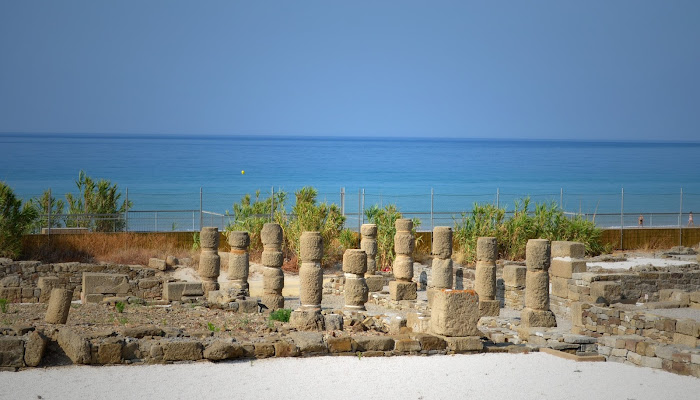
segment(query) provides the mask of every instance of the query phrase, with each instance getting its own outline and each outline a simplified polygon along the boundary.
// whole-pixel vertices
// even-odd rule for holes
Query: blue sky
[[[1,1],[0,6],[0,132],[32,132],[363,136],[428,136],[474,138],[653,140],[700,141],[700,2],[696,1],[401,1],[51,1]]]

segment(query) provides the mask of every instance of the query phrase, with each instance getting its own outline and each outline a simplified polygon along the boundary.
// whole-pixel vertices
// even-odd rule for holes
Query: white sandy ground
[[[587,262],[587,267],[592,267],[597,266],[606,269],[629,269],[635,266],[650,265],[657,267],[663,267],[683,265],[687,265],[692,262],[687,261],[653,258],[636,257],[638,258],[630,258],[626,261],[610,262]]]
[[[0,399],[95,399],[299,399],[308,400],[331,399],[578,399],[675,399],[698,399],[700,392],[700,379],[676,375],[662,371],[610,362],[576,362],[541,353],[525,354],[486,354],[424,357],[410,356],[379,358],[338,357],[288,358],[218,363],[202,362],[170,365],[89,367],[85,366],[27,370],[15,373],[0,372]]]

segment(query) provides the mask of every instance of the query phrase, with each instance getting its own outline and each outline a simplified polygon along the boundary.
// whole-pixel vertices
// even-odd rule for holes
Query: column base
[[[415,282],[394,281],[390,281],[389,284],[390,300],[396,301],[405,300],[417,300],[417,286]]]

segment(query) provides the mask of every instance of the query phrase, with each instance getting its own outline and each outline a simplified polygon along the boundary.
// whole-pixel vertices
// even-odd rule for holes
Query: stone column
[[[205,297],[211,291],[215,291],[219,289],[218,279],[220,272],[220,258],[218,254],[219,238],[218,227],[203,227],[200,233],[200,248],[201,248],[199,264],[199,275],[202,281],[202,285]]]
[[[435,227],[433,231],[432,242],[432,253],[433,257],[431,271],[431,278],[428,285],[427,295],[429,304],[432,304],[432,300],[435,290],[448,289],[452,289],[453,285],[453,263],[451,258],[452,252],[452,238],[453,236],[451,227]]]
[[[67,289],[54,288],[51,292],[47,311],[45,315],[45,322],[52,324],[65,324],[69,315],[73,292]]]
[[[300,238],[300,253],[301,265],[299,270],[300,288],[300,300],[301,304],[300,308],[292,312],[290,319],[291,325],[300,330],[322,330],[324,327],[324,320],[321,314],[321,308],[323,285],[323,275],[321,262],[323,255],[323,240],[320,232],[303,232]]]
[[[549,306],[549,273],[551,249],[549,240],[543,239],[532,239],[528,241],[526,248],[526,294],[525,307],[521,313],[521,325],[524,327],[556,327],[556,320],[554,315]]]
[[[508,264],[504,266],[503,272],[504,286],[505,291],[504,296],[505,307],[514,309],[515,310],[522,310],[524,306],[526,275],[526,267],[521,265],[513,264]]]
[[[368,299],[368,288],[365,281],[364,275],[367,270],[367,255],[363,250],[357,249],[347,249],[343,256],[343,264],[342,268],[345,274],[345,283],[344,287],[345,297],[345,308],[349,310],[365,310],[365,304]]]
[[[389,282],[390,295],[390,299],[395,301],[402,300],[413,300],[417,299],[417,286],[415,282],[412,282],[413,274],[413,260],[412,255],[415,245],[415,240],[412,233],[413,223],[411,219],[399,219],[395,222],[396,232],[394,239],[394,245],[396,256],[393,265],[393,273],[396,280]]]
[[[497,241],[495,237],[479,237],[477,240],[477,261],[475,273],[475,284],[476,291],[479,296],[479,307],[481,316],[498,316],[500,309],[500,303],[496,298],[496,262],[498,254],[497,245]]]
[[[570,295],[569,289],[569,285],[576,285],[572,280],[573,274],[578,273],[586,272],[586,261],[583,259],[585,255],[585,246],[583,243],[567,241],[553,241],[551,247],[551,267],[549,271],[552,286],[551,295],[564,299],[570,298],[577,301],[579,300],[577,292]]]
[[[263,293],[261,302],[272,310],[284,308],[284,298],[282,295],[282,290],[284,286],[284,275],[281,267],[283,263],[282,245],[283,235],[281,225],[274,223],[265,223],[261,232],[261,238],[263,245],[263,250],[261,260],[264,267],[263,278]]]
[[[377,273],[376,256],[378,247],[377,242],[377,224],[363,224],[361,227],[361,240],[360,247],[367,255],[367,274],[365,277],[369,292],[378,292],[383,290],[385,280],[383,276]]]
[[[229,297],[235,298],[245,296],[249,296],[249,286],[248,282],[249,268],[249,256],[248,249],[250,240],[248,232],[242,231],[234,231],[229,233],[228,238],[228,242],[231,247],[228,263],[228,282],[226,283]]]

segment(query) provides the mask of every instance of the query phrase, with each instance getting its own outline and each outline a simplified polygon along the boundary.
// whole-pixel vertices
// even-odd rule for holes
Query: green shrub
[[[20,255],[22,247],[21,240],[22,234],[29,232],[33,223],[36,219],[38,215],[36,209],[28,203],[22,205],[22,201],[16,197],[12,189],[3,182],[0,182],[0,257],[5,257],[16,258]]]
[[[208,330],[212,332],[219,332],[220,330],[220,328],[216,327],[213,323],[209,322],[208,321],[207,326]]]
[[[262,250],[262,245],[260,237],[260,233],[264,224],[271,221],[270,217],[272,206],[272,201],[274,198],[274,211],[273,215],[276,221],[283,219],[287,194],[283,191],[279,191],[272,196],[265,199],[260,199],[260,190],[255,192],[255,199],[251,201],[251,195],[247,194],[241,199],[240,203],[233,204],[233,213],[234,221],[226,226],[226,232],[237,231],[247,231],[250,236],[250,249],[255,251]],[[232,215],[227,211],[226,215]]]
[[[338,240],[340,244],[341,248],[343,252],[348,249],[359,248],[358,236],[355,232],[351,230],[346,228],[341,231]]]
[[[40,232],[42,228],[47,228],[49,224],[49,220],[48,216],[50,213],[50,222],[51,228],[56,228],[61,227],[65,217],[59,215],[63,214],[65,206],[65,202],[50,195],[50,191],[47,189],[41,196],[30,200],[31,204],[36,210],[37,214],[40,217],[34,222],[33,231]]]
[[[77,197],[70,193],[65,195],[68,202],[68,212],[70,216],[66,221],[66,227],[86,227],[99,232],[122,231],[125,226],[125,221],[118,216],[128,211],[132,204],[125,200],[120,202],[121,193],[119,193],[117,185],[103,178],[96,182],[81,170],[78,178],[75,182],[79,192]],[[101,215],[96,218],[84,214],[94,214]]]
[[[0,298],[0,311],[3,313],[7,313],[7,310],[8,300],[4,298]]]
[[[387,205],[383,208],[379,208],[376,204],[363,211],[369,223],[377,224],[377,243],[378,247],[377,254],[377,264],[381,269],[385,269],[391,266],[395,257],[394,246],[394,237],[396,233],[395,221],[402,218],[402,214],[395,205]],[[413,218],[413,231],[414,235],[421,222],[418,218]]]
[[[120,301],[119,301],[115,303],[115,309],[116,309],[118,313],[123,313],[125,307],[125,303]]]
[[[289,322],[290,317],[292,310],[290,309],[277,309],[279,310],[272,311],[270,314],[269,319],[284,322]]]

